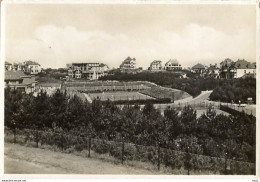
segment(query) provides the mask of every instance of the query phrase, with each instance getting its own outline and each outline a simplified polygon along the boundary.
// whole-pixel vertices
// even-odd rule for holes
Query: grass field
[[[104,92],[102,93],[90,93],[88,94],[91,99],[93,100],[98,98],[103,101],[108,100],[108,99],[112,101],[123,100],[140,100],[155,99],[151,97],[137,92]]]
[[[186,98],[191,96],[189,94],[185,92],[180,90],[167,88],[158,86],[153,86],[153,87],[143,90],[139,91],[142,93],[146,95],[148,95],[154,97],[158,99],[170,98],[171,99],[178,100]]]
[[[168,100],[165,102],[170,102],[173,100],[177,100],[186,98],[191,96],[189,94],[183,91],[159,86],[153,83],[141,81],[126,82],[110,81],[78,81],[74,82],[68,82],[64,84],[68,93],[83,93],[87,94],[88,100],[91,98],[91,100],[98,98],[103,101],[108,99],[112,101],[129,100],[145,100],[149,99],[162,100]]]

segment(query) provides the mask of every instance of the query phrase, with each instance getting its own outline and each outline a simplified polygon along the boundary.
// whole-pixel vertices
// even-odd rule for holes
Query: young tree
[[[21,119],[19,113],[18,115],[21,105],[21,101],[23,97],[23,94],[19,91],[15,90],[13,91],[8,87],[9,88],[5,89],[5,106],[4,110],[5,116],[5,120],[4,122],[6,127],[10,128],[13,132],[14,138],[14,144],[16,141],[16,131],[17,129],[21,129],[23,126],[23,122],[25,122]]]
[[[180,133],[181,135],[181,126],[180,119],[178,115],[179,114],[177,110],[169,107],[164,111],[165,122],[166,134],[167,132],[170,141],[174,140]]]
[[[181,114],[180,118],[181,124],[181,128],[180,128],[183,133],[188,135],[193,133],[195,132],[194,128],[195,130],[196,124],[196,118],[197,120],[196,115],[197,117],[196,111],[191,108],[191,106],[185,106],[182,111]]]
[[[40,137],[40,131],[44,130],[45,127],[50,127],[50,125],[49,120],[51,119],[49,114],[50,112],[49,108],[50,108],[49,98],[46,92],[41,90],[33,100],[33,101],[30,114],[31,114],[31,118],[29,122],[30,122],[30,127],[33,131],[34,136],[36,143],[37,148],[39,143]]]
[[[67,109],[68,101],[67,93],[66,92],[62,92],[59,88],[50,98],[50,112],[51,110],[49,117],[51,122],[53,126],[61,127],[63,128],[66,123],[66,113]]]

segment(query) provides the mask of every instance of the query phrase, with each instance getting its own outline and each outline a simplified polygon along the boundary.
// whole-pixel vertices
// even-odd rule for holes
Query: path
[[[99,159],[87,158],[82,157],[74,155],[57,152],[36,148],[32,148],[23,146],[16,144],[5,143],[4,162],[4,172],[10,174],[151,174],[155,174],[157,173],[148,170],[126,166],[118,164],[118,165],[109,162],[105,162]]]
[[[84,93],[83,93],[89,103],[92,103],[92,99],[90,98],[88,94]]]
[[[182,104],[186,105],[196,103],[204,102],[208,98],[212,91],[203,91],[200,95],[192,99],[188,99],[188,100],[186,99],[178,100],[173,103],[163,104],[154,104],[155,109],[156,108],[159,108],[163,110],[167,108],[169,106],[175,106],[179,104],[179,103]]]

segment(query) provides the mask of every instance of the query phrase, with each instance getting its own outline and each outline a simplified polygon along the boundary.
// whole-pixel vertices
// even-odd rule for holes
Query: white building
[[[162,61],[158,60],[154,60],[152,63],[151,61],[150,68],[149,67],[150,71],[161,71],[163,69],[162,65]]]
[[[178,63],[177,59],[170,59],[169,61],[165,63],[165,70],[170,71],[177,71],[182,70],[182,67],[180,63],[179,65],[179,61]]]
[[[107,75],[108,70],[109,70],[108,66],[102,63],[73,63],[71,64],[67,64],[68,70],[68,74],[69,78],[77,78],[75,79],[85,78],[90,80],[94,80],[99,78],[99,77]]]
[[[235,78],[240,78],[244,76],[245,75],[249,74],[253,74],[255,77],[256,73],[256,63],[251,63],[245,60],[239,60],[235,62],[236,73]]]
[[[134,58],[128,57],[121,63],[120,68],[122,70],[129,70],[136,69],[136,59]]]
[[[32,75],[35,75],[41,72],[41,65],[39,63],[29,60],[30,61],[26,61],[24,62],[25,72]]]

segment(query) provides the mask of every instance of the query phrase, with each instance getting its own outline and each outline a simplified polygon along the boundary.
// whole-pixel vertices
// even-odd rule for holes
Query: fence
[[[188,102],[184,103],[170,103],[162,105],[158,104],[158,106],[156,103],[155,108],[162,110],[164,110],[169,107],[172,108],[179,110],[181,110],[186,106],[188,106],[195,110],[204,110],[210,108],[208,107],[212,107],[212,109],[219,109],[220,107],[220,105],[218,104],[214,104],[207,102]]]
[[[256,110],[254,109],[243,108],[235,105],[230,104],[226,104],[226,105],[221,104],[220,106],[220,110],[222,110],[229,113],[233,115],[237,115],[241,113],[242,112],[243,112],[248,115],[253,115],[255,118]]]
[[[66,87],[66,90],[69,91],[81,91],[91,93],[101,92],[106,91],[137,91],[144,90],[149,88],[151,88],[145,85],[125,85],[119,86],[113,85],[115,86],[80,86],[76,87],[74,86]]]
[[[26,129],[24,130],[17,131],[16,142],[21,143],[27,143],[33,141],[35,142],[35,132],[39,136],[36,147],[38,145],[38,141],[42,145],[48,145],[59,149],[64,152],[80,151],[85,150],[89,151],[86,157],[91,157],[93,152],[100,154],[108,154],[112,156],[123,164],[132,161],[138,161],[151,163],[156,166],[159,171],[162,165],[163,165],[172,169],[182,170],[186,170],[186,174],[190,174],[191,171],[210,171],[210,173],[219,174],[255,174],[255,164],[253,163],[238,161],[225,158],[227,157],[221,158],[201,155],[164,148],[161,148],[159,144],[152,146],[146,146],[125,142],[124,137],[116,141],[106,140],[98,138],[93,138],[86,136],[77,136],[63,132],[45,131],[38,131]],[[10,130],[5,129],[5,140],[8,140],[8,134],[10,137]]]

